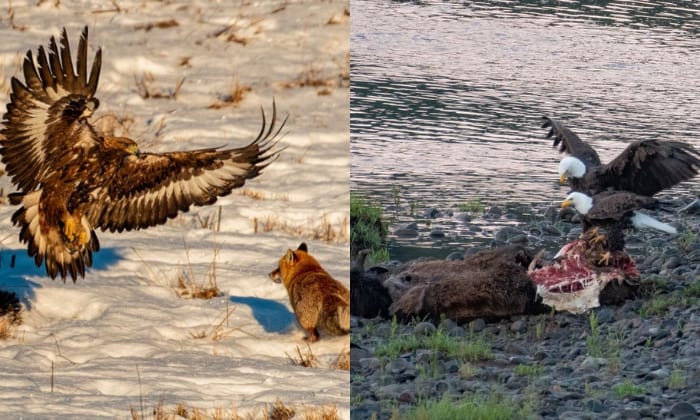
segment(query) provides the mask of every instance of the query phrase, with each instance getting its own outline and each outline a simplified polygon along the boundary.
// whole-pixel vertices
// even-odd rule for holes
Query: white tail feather
[[[646,228],[650,228],[662,231],[671,234],[676,234],[677,230],[672,226],[661,222],[645,214],[639,212],[635,212],[631,220],[634,226],[641,229]]]

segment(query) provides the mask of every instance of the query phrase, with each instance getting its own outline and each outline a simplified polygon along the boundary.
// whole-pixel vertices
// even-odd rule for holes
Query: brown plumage
[[[568,176],[572,190],[579,191],[591,196],[606,190],[627,191],[646,196],[651,196],[697,175],[700,168],[700,153],[688,144],[676,141],[643,140],[633,142],[613,160],[603,165],[596,151],[560,122],[544,116],[543,128],[551,127],[547,137],[554,137],[553,146],[559,146],[559,151],[569,155],[560,163],[560,176]]]
[[[215,148],[157,154],[139,152],[136,142],[128,138],[102,135],[90,124],[89,119],[100,103],[95,97],[102,60],[101,49],[97,51],[88,75],[87,54],[88,31],[85,27],[79,42],[75,69],[65,28],[58,44],[52,36],[47,52],[41,45],[38,50],[36,67],[30,50],[23,63],[24,83],[13,77],[11,95],[4,118],[3,138],[0,142],[0,152],[6,170],[19,191],[10,195],[11,204],[23,205],[12,217],[13,222],[21,227],[20,239],[28,244],[28,251],[39,267],[45,261],[48,274],[54,279],[59,273],[64,280],[69,275],[75,281],[92,264],[92,253],[100,249],[94,229],[117,231],[145,228],[163,223],[193,205],[209,205],[256,176],[277,157],[279,150],[273,150],[286,119],[276,128],[276,109],[273,101],[272,120],[268,128],[263,111],[261,131],[248,146],[227,149]]]

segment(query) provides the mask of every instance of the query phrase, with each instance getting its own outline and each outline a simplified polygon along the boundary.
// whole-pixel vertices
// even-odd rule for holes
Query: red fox
[[[299,323],[308,333],[307,340],[314,342],[319,339],[318,328],[324,329],[328,334],[335,335],[348,334],[350,329],[350,290],[338,281],[332,278],[308,252],[306,244],[302,242],[296,251],[289,249],[279,261],[278,268],[269,273],[269,277],[277,283],[283,282],[288,292],[291,304]]]

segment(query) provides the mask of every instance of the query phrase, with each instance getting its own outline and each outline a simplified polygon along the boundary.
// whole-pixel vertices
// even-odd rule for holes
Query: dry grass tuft
[[[192,67],[191,63],[190,62],[192,57],[186,56],[188,57],[184,57],[180,60],[179,64],[181,67],[185,67],[187,68]]]
[[[268,196],[264,191],[255,190],[250,188],[242,188],[244,189],[235,190],[236,194],[248,197],[254,200],[264,200],[269,199],[283,201],[289,201],[289,197],[285,195],[272,194]]]
[[[336,64],[337,70],[324,70],[312,63],[302,70],[294,80],[280,83],[281,87],[286,89],[308,87],[317,88],[317,94],[320,96],[332,94],[332,89],[349,87],[350,80],[349,59],[349,52],[342,60],[335,59],[332,61]]]
[[[181,269],[174,288],[178,296],[183,298],[202,299],[206,300],[221,296],[223,295],[215,283],[211,281],[211,277],[208,277],[209,281],[199,284],[193,279],[192,279]]]
[[[295,409],[291,407],[285,406],[283,402],[278,398],[269,410],[269,412],[267,415],[270,420],[285,420],[292,419],[296,413]]]
[[[321,69],[313,65],[310,65],[299,74],[296,79],[291,81],[282,83],[282,86],[286,88],[307,87],[335,87],[335,81],[334,77],[328,75],[324,75]]]
[[[331,368],[349,371],[350,369],[350,349],[348,348],[340,352],[336,359],[331,366]]]
[[[236,107],[244,98],[247,93],[252,91],[252,87],[240,84],[240,81],[237,76],[232,82],[231,87],[229,92],[224,94],[219,95],[218,99],[207,108],[212,109],[219,109],[227,107]]]
[[[7,339],[13,337],[14,328],[21,323],[21,311],[22,309],[18,298],[14,292],[4,291],[0,290],[0,340]]]
[[[326,23],[327,25],[331,25],[340,24],[348,21],[348,20],[350,16],[350,12],[349,8],[345,8],[342,13],[338,14],[334,14],[330,17]]]
[[[309,344],[307,342],[307,349],[304,353],[297,345],[296,348],[296,356],[292,355],[291,356],[285,352],[292,365],[297,366],[307,367],[314,368],[318,367],[319,363],[318,359],[313,353]]]
[[[337,420],[341,419],[336,406],[332,405],[331,406],[307,407],[303,414],[303,420]]]
[[[163,89],[157,90],[152,87],[155,78],[151,72],[144,72],[140,78],[135,75],[134,76],[135,81],[139,95],[144,99],[166,99],[177,100],[181,88],[185,80],[184,76],[179,79],[173,89]]]
[[[188,406],[181,402],[175,408],[169,409],[164,406],[161,399],[153,409],[146,411],[142,408],[138,410],[132,406],[130,410],[132,420],[144,420],[148,419],[159,420],[256,420],[287,420],[291,419],[316,420],[336,420],[340,419],[337,408],[333,405],[314,407],[302,406],[301,410],[294,407],[285,405],[278,397],[274,404],[267,404],[255,409],[247,415],[240,415],[234,405],[229,409],[218,407],[211,410]]]
[[[234,311],[236,306],[228,308],[228,304],[226,310],[222,312],[221,319],[217,317],[214,324],[211,328],[194,331],[190,331],[190,336],[195,339],[202,339],[208,337],[213,341],[219,341],[227,336],[226,332],[229,331],[229,318]]]
[[[219,38],[227,42],[237,43],[243,46],[245,46],[252,41],[254,35],[261,33],[263,28],[258,24],[264,20],[261,16],[247,21],[237,21],[216,31],[209,35],[210,38]]]
[[[253,218],[253,228],[255,233],[262,232],[281,231],[290,235],[315,240],[321,240],[327,242],[342,242],[349,240],[349,220],[346,215],[341,221],[333,222],[329,220],[328,216],[324,214],[320,222],[316,222],[310,219],[307,224],[297,225],[292,225],[283,221],[276,215],[267,215],[263,219]]]
[[[111,111],[98,117],[94,122],[96,128],[106,136],[112,137],[121,136],[130,137],[130,132],[135,122],[134,117],[125,113],[118,115],[112,111]]]
[[[19,25],[15,23],[14,19],[15,15],[13,6],[12,5],[12,0],[8,0],[7,16],[7,20],[8,18],[10,28],[14,30],[24,31],[28,29],[29,28],[25,25]]]
[[[207,215],[202,217],[199,213],[196,215],[196,219],[200,227],[204,229],[209,229],[215,232],[220,232],[222,206],[217,206],[217,209],[213,212],[208,213]]]
[[[179,272],[173,288],[178,296],[184,298],[209,299],[221,296],[224,294],[218,288],[216,274],[216,263],[219,251],[216,245],[214,245],[214,254],[205,280],[201,282],[196,281],[189,254],[189,248],[185,242],[185,248],[187,260],[187,269],[179,268]]]
[[[162,29],[170,28],[179,26],[179,23],[174,19],[167,19],[169,20],[164,20],[137,25],[134,28],[137,30],[143,30],[148,32],[155,28]]]

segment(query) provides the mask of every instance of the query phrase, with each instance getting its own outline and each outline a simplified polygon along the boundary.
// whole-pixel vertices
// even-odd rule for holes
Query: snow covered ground
[[[349,1],[161,1],[123,0],[105,1],[13,0],[2,16],[0,52],[0,102],[7,103],[10,76],[20,76],[19,66],[27,49],[34,50],[66,26],[74,51],[83,25],[89,25],[91,51],[103,47],[103,67],[98,90],[100,123],[139,141],[142,150],[159,151],[249,143],[261,128],[260,106],[269,117],[274,96],[281,119],[289,113],[281,156],[257,178],[210,207],[197,207],[159,227],[124,233],[97,232],[102,248],[95,256],[94,266],[76,284],[53,281],[29,259],[10,218],[16,207],[0,204],[0,289],[15,291],[26,306],[22,324],[13,331],[14,337],[0,342],[0,417],[67,418],[129,417],[132,406],[140,416],[160,404],[173,408],[178,404],[210,410],[217,408],[262,416],[265,405],[279,400],[301,413],[305,407],[336,406],[342,418],[349,418],[349,371],[329,368],[338,355],[349,349],[348,337],[326,337],[310,346],[321,367],[307,368],[293,365],[288,357],[307,350],[304,334],[296,322],[284,288],[266,277],[287,248],[296,248],[302,240],[333,276],[348,285],[349,175]],[[179,276],[188,276],[201,284],[213,275],[224,296],[208,300],[179,298],[173,286]],[[237,106],[220,106],[235,83],[251,88]],[[6,194],[14,189],[5,175],[0,180]]]

